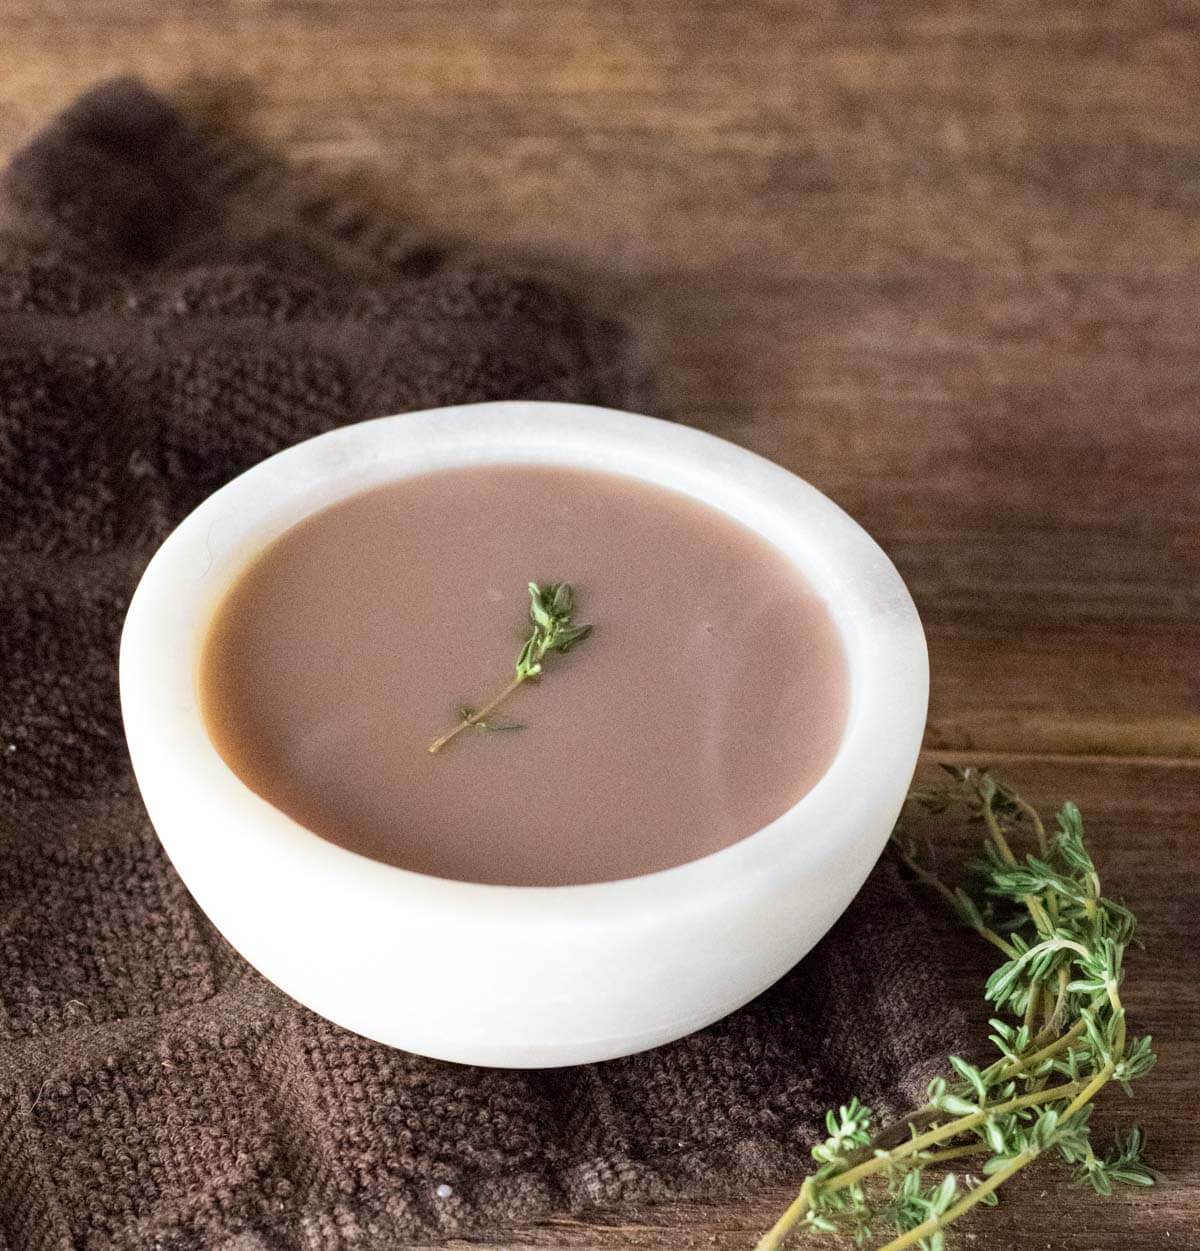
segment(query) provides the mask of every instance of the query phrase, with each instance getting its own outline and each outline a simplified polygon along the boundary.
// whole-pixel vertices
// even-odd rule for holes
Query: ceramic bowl
[[[819,491],[766,459],[692,428],[621,412],[557,403],[502,402],[394,416],[339,429],[272,456],[212,495],[170,535],[147,567],[130,607],[121,644],[120,690],[129,750],[147,810],[169,857],[200,906],[235,948],[267,978],[310,1009],[367,1037],[428,1056],[492,1066],[541,1067],[605,1060],[679,1038],[721,1017],[762,992],[807,953],[846,908],[880,855],[906,793],[922,737],[928,694],[927,653],[916,609],[896,569],[866,532]],[[852,687],[847,725],[835,759],[815,787],[773,823],[722,851],[668,870],[620,881],[561,887],[507,887],[442,880],[372,861],[319,838],[245,787],[209,740],[198,702],[197,674],[202,645],[221,596],[265,547],[301,519],[345,497],[403,477],[456,466],[517,462],[573,466],[623,474],[687,493],[759,532],[797,565],[827,603],[843,639]]]

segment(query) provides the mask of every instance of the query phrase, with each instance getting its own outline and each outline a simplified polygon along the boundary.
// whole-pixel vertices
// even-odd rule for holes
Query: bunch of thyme
[[[1113,1081],[1130,1095],[1130,1083],[1148,1072],[1156,1062],[1149,1037],[1129,1038],[1120,994],[1125,952],[1135,933],[1135,919],[1128,909],[1103,896],[1097,870],[1085,846],[1080,812],[1072,802],[1063,806],[1051,837],[1034,808],[985,769],[948,767],[951,781],[941,788],[912,792],[911,801],[934,813],[963,808],[986,825],[984,857],[973,865],[972,889],[951,888],[918,862],[913,849],[896,836],[899,853],[919,880],[940,893],[962,921],[1003,954],[1004,960],[987,981],[985,998],[1013,1019],[993,1018],[990,1038],[1000,1056],[984,1068],[952,1056],[953,1079],[937,1078],[928,1085],[928,1102],[898,1125],[873,1133],[873,1115],[856,1098],[825,1118],[829,1137],[812,1151],[818,1165],[785,1215],[758,1244],[758,1251],[774,1251],[797,1225],[815,1233],[851,1235],[857,1246],[892,1234],[879,1251],[944,1251],[946,1228],[977,1204],[995,1205],[1000,1186],[1041,1157],[1054,1157],[1071,1168],[1074,1182],[1107,1196],[1116,1184],[1151,1186],[1155,1176],[1142,1160],[1142,1133],[1134,1126],[1100,1154],[1091,1142],[1090,1121],[1094,1097]],[[1009,843],[1016,831],[1035,839],[1037,852],[1018,857]],[[975,1173],[944,1172],[942,1165],[977,1159]]]

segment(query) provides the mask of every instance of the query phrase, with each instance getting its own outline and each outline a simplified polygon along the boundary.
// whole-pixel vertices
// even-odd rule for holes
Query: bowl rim
[[[550,401],[495,401],[401,414],[344,426],[289,447],[252,467],[209,496],[172,531],[149,562],[130,603],[120,645],[120,697],[131,756],[143,792],[152,776],[160,795],[169,784],[173,802],[197,806],[217,823],[210,854],[227,854],[238,840],[252,840],[259,861],[286,854],[292,870],[373,909],[396,904],[420,913],[469,908],[473,917],[534,928],[652,923],[668,901],[674,914],[702,912],[728,891],[732,879],[766,885],[813,871],[856,850],[856,839],[880,805],[872,771],[894,788],[898,772],[910,778],[923,737],[929,684],[927,647],[917,610],[895,566],[862,527],[814,486],[756,453],[693,427],[612,409]],[[225,762],[206,733],[196,687],[200,648],[222,595],[260,551],[304,516],[375,485],[444,467],[531,463],[603,469],[685,492],[756,530],[792,558],[830,608],[845,651],[851,688],[846,725],[837,751],[818,783],[775,820],[738,842],[696,860],[636,877],[578,885],[524,886],[483,884],[438,878],[368,859],[316,835],[250,790]],[[155,821],[159,836],[176,867],[210,851],[182,844],[185,834]],[[784,546],[784,538],[804,546],[811,560]],[[862,848],[873,861],[880,847]]]

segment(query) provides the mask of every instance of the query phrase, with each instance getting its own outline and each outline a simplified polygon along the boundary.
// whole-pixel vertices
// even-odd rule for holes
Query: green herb
[[[517,657],[514,678],[498,694],[476,711],[466,706],[460,710],[460,719],[454,728],[435,740],[428,749],[430,753],[437,753],[467,728],[510,730],[523,728],[512,723],[494,721],[489,715],[522,684],[541,675],[544,661],[551,652],[565,653],[592,633],[591,624],[575,624],[573,620],[576,605],[574,589],[570,583],[550,583],[542,587],[531,581],[528,585],[530,600],[529,618],[530,632]]]
[[[1130,1095],[1130,1083],[1150,1071],[1156,1060],[1149,1037],[1129,1038],[1119,991],[1136,918],[1123,906],[1102,896],[1099,876],[1084,843],[1081,815],[1071,802],[1062,807],[1052,837],[1031,805],[986,770],[949,768],[949,785],[912,794],[909,799],[929,811],[964,810],[986,824],[984,858],[973,865],[973,889],[948,886],[919,863],[913,848],[894,835],[901,856],[920,881],[936,890],[965,924],[1003,953],[1004,961],[986,982],[985,999],[1014,1019],[992,1018],[990,1039],[1001,1055],[982,1069],[952,1056],[953,1079],[937,1078],[928,1085],[928,1102],[895,1125],[875,1132],[873,1114],[856,1099],[825,1118],[829,1137],[812,1151],[819,1167],[804,1181],[796,1200],[758,1245],[758,1251],[774,1251],[797,1225],[813,1233],[850,1235],[858,1246],[892,1235],[879,1251],[944,1251],[945,1228],[977,1204],[994,1205],[1002,1183],[1041,1157],[1054,1157],[1071,1168],[1072,1181],[1107,1196],[1117,1184],[1149,1186],[1156,1177],[1142,1161],[1143,1133],[1134,1126],[1102,1154],[1092,1145],[1090,1127],[1093,1099],[1113,1081]],[[1038,853],[1018,858],[1008,840],[1018,831],[1035,839]],[[978,1159],[977,1175],[943,1171],[942,1166],[956,1160]]]

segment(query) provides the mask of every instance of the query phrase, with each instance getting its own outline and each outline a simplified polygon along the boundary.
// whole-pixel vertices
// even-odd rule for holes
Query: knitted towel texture
[[[192,904],[149,828],[126,759],[119,714],[115,661],[124,609],[147,558],[175,523],[221,483],[276,450],[347,421],[452,403],[519,397],[638,406],[643,367],[625,329],[591,313],[562,288],[412,240],[340,201],[295,195],[296,178],[276,175],[132,80],[92,90],[15,157],[5,177],[0,288],[0,1251],[383,1248],[598,1206],[632,1206],[679,1197],[714,1198],[801,1173],[823,1109],[855,1093],[899,1112],[958,1040],[930,935],[891,868],[882,867],[818,951],[752,1005],[692,1037],[631,1059],[559,1071],[491,1071],[432,1061],[370,1043],[302,1009],[245,965]]]

